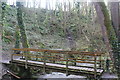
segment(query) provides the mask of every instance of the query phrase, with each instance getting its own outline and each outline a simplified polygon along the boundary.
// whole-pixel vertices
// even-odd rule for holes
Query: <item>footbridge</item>
[[[18,53],[12,54],[11,58],[11,62],[13,65],[13,63],[21,66],[30,67],[35,67],[42,68],[42,69],[45,74],[47,70],[56,70],[61,72],[65,72],[67,74],[65,75],[74,74],[83,75],[83,74],[87,76],[93,76],[95,78],[99,77],[104,71],[104,63],[105,63],[103,58],[105,54],[101,52],[94,52],[78,51],[73,51],[57,50],[53,50],[41,49],[25,48],[17,49],[19,48],[13,48],[12,50]],[[21,58],[17,59],[19,58],[15,58],[19,56]]]

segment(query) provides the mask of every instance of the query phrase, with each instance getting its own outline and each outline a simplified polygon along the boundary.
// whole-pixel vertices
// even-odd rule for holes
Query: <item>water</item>
[[[37,77],[39,78],[28,78],[30,79],[26,78],[18,79],[14,77],[9,74],[6,74],[4,75],[2,80],[87,80],[86,77],[82,76],[71,75],[67,76],[66,75],[66,74],[58,72],[52,72],[51,74],[39,75],[38,73]]]
[[[38,79],[36,80],[85,80],[88,79],[84,76],[82,76],[72,75],[66,76],[66,74],[58,72],[52,72],[51,74],[39,75]]]

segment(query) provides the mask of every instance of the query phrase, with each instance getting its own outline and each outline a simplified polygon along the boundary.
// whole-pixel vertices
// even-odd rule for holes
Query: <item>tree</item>
[[[14,26],[16,27],[15,34],[15,39],[16,37],[15,44],[15,48],[20,48],[20,36],[19,27],[18,26]]]
[[[0,16],[0,61],[2,61],[2,24],[1,15]],[[2,79],[2,63],[0,63],[0,79]],[[0,7],[1,5],[1,0],[0,2]],[[0,10],[1,11],[1,8]],[[1,12],[0,13],[1,14]]]
[[[4,42],[5,40],[5,34],[4,36],[5,33],[4,28],[3,30],[5,19],[5,15],[6,7],[6,3],[4,2],[2,2],[2,13],[1,13],[2,25],[1,23],[2,27],[1,26],[2,30],[1,28],[2,32],[2,38]]]
[[[120,16],[119,13],[120,15],[119,8],[119,2],[111,2],[110,4],[111,18],[113,27],[115,31],[117,37],[120,42],[120,35],[119,37],[120,33],[120,21],[119,23],[120,18],[119,20]]]
[[[106,27],[106,31],[109,39],[110,45],[112,47],[112,51],[113,53],[111,57],[113,59],[115,67],[117,71],[117,73],[120,79],[120,62],[119,64],[120,60],[120,51],[119,53],[120,48],[119,50],[120,45],[118,44],[119,40],[118,42],[118,36],[117,38],[118,34],[117,36],[115,32],[115,27],[114,29],[111,23],[109,14],[106,6],[104,2],[96,2],[94,3],[96,11],[96,12],[98,16],[100,19],[100,24],[101,24]]]
[[[119,76],[120,79],[120,62],[119,64],[120,60],[120,24],[119,19],[120,21],[119,17],[120,19],[119,5],[119,1],[115,2],[111,2],[110,5],[111,17],[112,25],[115,31],[117,39],[117,41],[115,41],[113,45],[114,47],[113,46],[114,51],[113,49],[115,61],[115,66],[117,70],[117,72]]]
[[[2,60],[2,40],[1,36],[2,36],[0,31],[0,54],[1,52],[0,57],[1,62]],[[2,63],[0,63],[0,80],[2,77]],[[1,26],[0,25],[0,27],[1,27]]]
[[[17,9],[17,17],[18,25],[20,29],[21,38],[22,44],[23,49],[24,48],[28,48],[29,47],[26,34],[25,28],[22,17],[22,4],[19,2],[16,3],[16,4],[18,8]]]

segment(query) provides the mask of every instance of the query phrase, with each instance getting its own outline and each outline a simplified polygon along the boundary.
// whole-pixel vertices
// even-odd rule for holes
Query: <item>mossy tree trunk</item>
[[[20,29],[21,38],[22,44],[23,49],[24,48],[28,48],[29,47],[26,34],[25,28],[22,17],[22,4],[19,2],[16,3],[18,8],[17,9],[17,17],[18,25]],[[18,33],[18,31],[16,35],[20,35]]]
[[[117,43],[119,43],[118,38],[117,36],[120,36],[118,35],[116,35],[115,31],[115,27],[114,29],[111,23],[110,17],[106,6],[104,2],[96,2],[94,3],[97,14],[100,19],[101,17],[101,23],[99,24],[104,24],[104,25],[106,28],[107,33],[109,40],[110,44],[112,48],[113,55],[111,56],[113,59],[115,67],[117,71],[117,73],[120,79],[120,52],[118,51],[120,51],[119,47],[120,49],[120,44]]]
[[[120,79],[120,21],[119,23],[120,19],[120,15],[119,8],[120,10],[119,5],[119,1],[117,0],[116,2],[112,2],[110,3],[111,17],[112,24],[116,34],[116,36],[118,40],[114,42],[116,43],[113,44],[114,48],[114,54],[115,62],[116,66],[115,66],[117,70],[119,77]]]
[[[94,3],[97,15],[98,15],[98,20],[101,26],[101,29],[104,41],[103,39],[104,43],[105,41],[106,48],[107,48],[109,53],[112,60],[115,60],[113,58],[113,54],[111,50],[112,50],[111,45],[109,39],[109,34],[108,36],[109,32],[107,35],[107,29],[105,25],[105,21],[104,23],[105,20],[104,15],[99,4],[100,3]],[[107,16],[106,15],[106,17],[107,17]],[[109,18],[109,17],[108,16],[108,18]]]
[[[5,32],[3,28],[4,27],[5,19],[6,6],[6,3],[4,2],[2,2],[2,6],[0,7],[2,7],[2,11],[1,16],[2,22],[1,26],[2,25],[1,29],[2,31],[2,40],[5,41],[4,39],[5,37]]]
[[[1,52],[0,57],[0,61],[2,61],[2,22],[1,15],[2,9],[0,9],[0,54]],[[0,79],[2,79],[2,63],[0,63]],[[0,0],[0,2],[0,8],[2,5]]]
[[[2,40],[1,35],[2,37],[1,31],[0,34],[0,61],[2,61]],[[2,63],[0,63],[0,79],[2,79]],[[1,26],[0,25],[0,27],[1,27]]]
[[[15,37],[16,38],[15,41],[15,48],[20,48],[20,34],[19,29],[16,25]]]

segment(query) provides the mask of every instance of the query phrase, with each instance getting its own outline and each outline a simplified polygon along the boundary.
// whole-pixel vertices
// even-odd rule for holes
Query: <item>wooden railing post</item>
[[[13,61],[14,51],[12,51],[11,57],[11,61]]]
[[[46,72],[45,67],[46,69],[46,54],[45,53],[47,52],[43,52],[43,62],[44,60],[43,69],[43,74],[47,73]]]
[[[66,76],[68,76],[68,52],[66,55]]]
[[[102,53],[100,57],[101,63],[100,61],[101,69],[105,69],[104,64],[104,59],[102,59],[103,55]]]
[[[11,56],[11,61],[13,61],[13,53]]]
[[[101,60],[102,56],[101,55],[102,55],[101,53],[100,58],[99,61],[100,59],[100,63],[99,67],[102,68],[102,60],[101,62],[102,58]]]
[[[27,68],[28,59],[28,55],[26,50],[25,53],[24,52],[26,62],[25,63],[25,67],[27,70],[28,66]]]
[[[95,56],[97,56],[95,52],[94,61],[95,61],[94,68],[94,78],[97,79],[97,66],[96,63],[97,65],[96,59],[97,61],[97,57]]]

